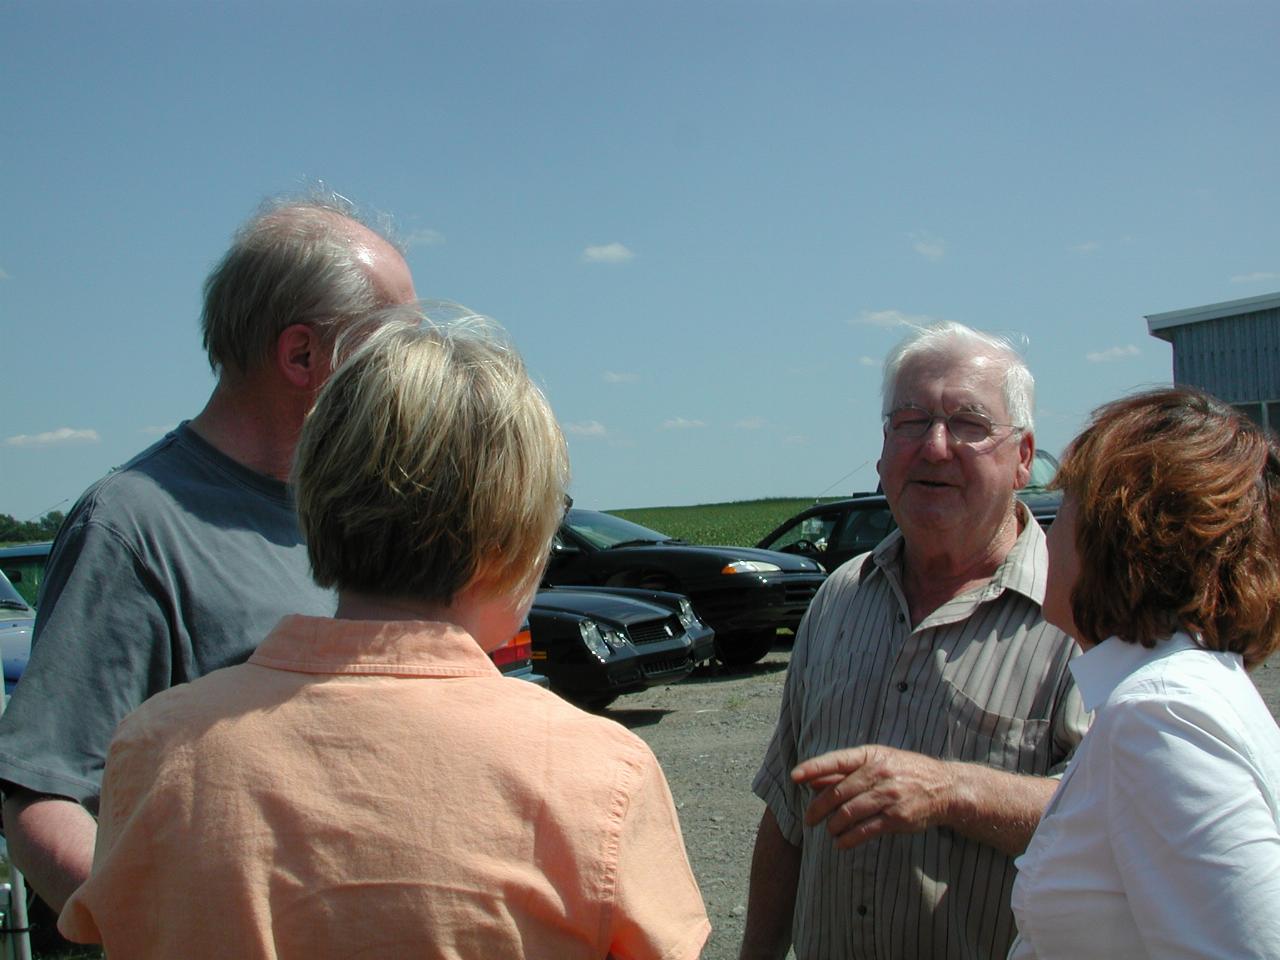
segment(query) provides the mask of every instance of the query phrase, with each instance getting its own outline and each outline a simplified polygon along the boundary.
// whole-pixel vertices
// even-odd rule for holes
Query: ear
[[[1030,480],[1035,448],[1034,435],[1029,431],[1023,431],[1019,437],[1019,462],[1016,474],[1016,489],[1022,489]]]
[[[286,327],[277,338],[275,357],[277,370],[288,384],[302,390],[316,391],[321,386],[328,371],[327,356],[320,335],[308,324],[297,323]]]

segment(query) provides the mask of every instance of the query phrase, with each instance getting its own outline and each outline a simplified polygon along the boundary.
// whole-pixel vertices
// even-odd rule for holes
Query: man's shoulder
[[[277,515],[293,517],[284,483],[257,476],[210,448],[184,423],[91,485],[78,500],[65,522],[65,529],[105,528],[126,541],[149,536],[149,531],[164,531],[174,515],[207,517],[213,522],[229,510],[249,510],[240,517],[244,522],[255,525],[258,507],[268,523]]]

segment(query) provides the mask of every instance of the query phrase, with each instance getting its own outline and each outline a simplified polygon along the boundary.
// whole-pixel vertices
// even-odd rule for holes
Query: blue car
[[[12,692],[28,661],[35,611],[17,591],[0,571],[0,654],[3,660],[4,690],[6,696]]]

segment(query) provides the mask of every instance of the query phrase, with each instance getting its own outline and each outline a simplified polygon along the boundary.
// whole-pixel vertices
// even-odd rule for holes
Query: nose
[[[930,461],[943,461],[951,458],[952,454],[950,439],[945,420],[938,418],[933,421],[920,441],[920,455]]]

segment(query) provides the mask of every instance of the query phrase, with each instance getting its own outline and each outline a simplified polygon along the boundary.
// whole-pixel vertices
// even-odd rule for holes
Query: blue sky
[[[0,171],[0,325],[6,362],[0,388],[0,511],[25,519],[68,506],[86,485],[202,406],[213,383],[198,337],[199,286],[236,226],[265,197],[319,181],[396,219],[421,296],[460,301],[507,326],[569,435],[577,502],[608,509],[868,489],[879,444],[878,368],[905,318],[952,319],[1020,338],[1038,382],[1038,443],[1057,453],[1097,403],[1171,377],[1170,347],[1147,334],[1143,315],[1280,290],[1279,5],[1158,3],[508,2],[0,2]]]

